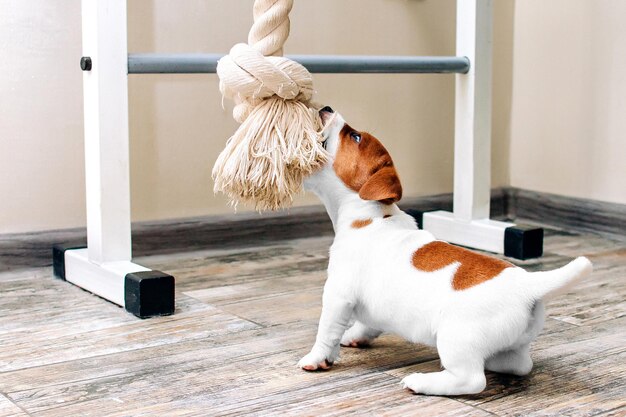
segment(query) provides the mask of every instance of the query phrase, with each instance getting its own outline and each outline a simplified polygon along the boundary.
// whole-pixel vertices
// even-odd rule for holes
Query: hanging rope
[[[290,27],[289,14],[294,0],[255,0],[253,11],[254,23],[248,35],[248,44],[240,43],[233,46],[228,55],[219,60],[217,70],[220,81],[220,90],[224,96],[234,101],[233,117],[241,125],[229,140],[217,160],[213,169],[214,190],[225,193],[233,203],[242,202],[253,203],[258,210],[285,208],[292,203],[294,195],[301,191],[303,178],[310,174],[326,162],[327,155],[321,144],[321,122],[316,109],[312,108],[310,101],[314,93],[312,76],[302,65],[282,56],[284,44],[289,34]]]

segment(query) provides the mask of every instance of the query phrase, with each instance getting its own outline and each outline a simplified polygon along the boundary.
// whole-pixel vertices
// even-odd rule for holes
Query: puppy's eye
[[[360,143],[361,139],[361,135],[357,132],[351,132],[350,135],[351,139],[357,143]]]

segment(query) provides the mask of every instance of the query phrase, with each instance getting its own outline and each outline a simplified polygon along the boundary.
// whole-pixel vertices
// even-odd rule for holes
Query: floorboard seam
[[[446,397],[448,398],[463,405],[472,407],[473,408],[481,411],[490,415],[496,416],[500,416],[499,415],[495,413],[488,410],[484,409],[478,405],[470,404],[472,403],[465,402],[456,398],[450,397]]]
[[[239,315],[220,308],[218,309],[223,312],[238,318],[244,321],[251,323],[260,327],[261,328],[265,329],[271,327],[266,324],[259,323],[252,320]],[[218,308],[217,306],[209,304],[206,304],[213,307]],[[290,324],[288,323],[287,323],[285,324]]]
[[[621,409],[626,409],[626,404],[619,406],[609,410],[602,411],[598,413],[590,415],[590,417],[599,416],[605,415]]]
[[[26,409],[12,400],[9,396],[9,395],[3,392],[0,392],[0,395],[3,396],[3,397],[17,408],[21,410],[22,412],[28,416],[32,416]]]

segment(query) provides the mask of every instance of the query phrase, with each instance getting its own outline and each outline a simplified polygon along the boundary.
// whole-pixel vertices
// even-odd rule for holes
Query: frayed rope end
[[[230,139],[216,161],[212,174],[215,183],[213,191],[225,193],[234,205],[238,202],[253,204],[257,210],[275,210],[291,206],[295,195],[301,192],[304,178],[323,166],[328,160],[328,155],[321,144],[322,138],[321,133],[322,127],[318,112],[299,101],[287,100],[274,96],[258,104]]]

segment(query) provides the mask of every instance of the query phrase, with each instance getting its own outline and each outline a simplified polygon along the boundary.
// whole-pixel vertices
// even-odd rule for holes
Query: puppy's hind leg
[[[533,363],[529,353],[529,345],[525,345],[514,350],[500,352],[487,360],[485,364],[485,369],[495,372],[523,376],[528,374],[532,371]]]
[[[543,327],[545,314],[544,305],[542,301],[537,301],[531,309],[528,322],[528,326],[514,346],[487,359],[485,365],[485,369],[495,372],[522,376],[530,373],[533,366],[533,362],[530,356],[530,344],[538,335]]]
[[[360,321],[356,321],[344,334],[341,340],[341,346],[359,348],[369,346],[373,340],[379,336],[382,332],[367,326]]]
[[[403,386],[417,393],[431,395],[459,395],[479,393],[485,389],[486,381],[484,370],[484,356],[469,343],[470,339],[462,339],[454,336],[450,337],[440,334],[438,338],[437,345],[442,365],[446,369],[440,372],[424,373],[415,373],[405,377],[402,381]]]

